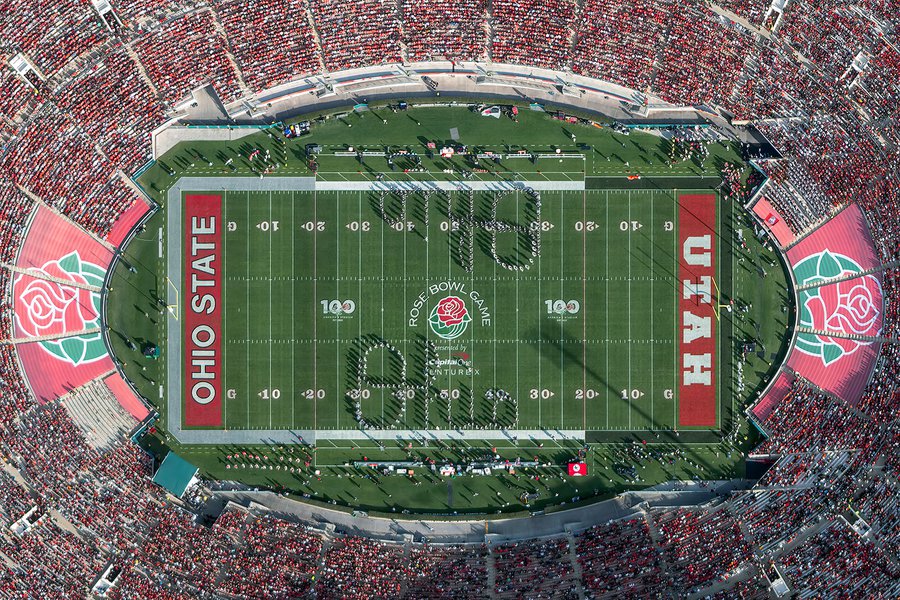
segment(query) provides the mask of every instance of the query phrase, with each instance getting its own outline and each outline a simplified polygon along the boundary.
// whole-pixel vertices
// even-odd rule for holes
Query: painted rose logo
[[[76,251],[62,258],[45,263],[41,268],[29,270],[32,277],[21,275],[16,279],[15,320],[21,337],[31,338],[49,336],[64,336],[100,327],[100,294],[82,286],[102,287],[104,270],[100,267],[83,261]],[[76,365],[96,360],[107,354],[99,331],[85,335],[41,341],[41,346],[53,356]],[[65,285],[64,281],[71,282],[76,285]]]
[[[441,338],[449,340],[455,339],[464,333],[471,319],[463,299],[456,296],[447,296],[439,301],[430,313],[429,323],[433,332]]]
[[[805,353],[819,357],[826,366],[855,351],[861,346],[868,346],[872,341],[851,339],[836,336],[844,335],[876,337],[880,334],[882,319],[882,290],[879,280],[871,274],[801,290],[799,294],[801,310],[799,325],[810,330],[798,335],[797,348]],[[807,279],[799,284],[806,285],[850,273],[861,272],[861,268],[851,261],[852,269],[838,269],[847,266],[845,257],[835,258],[826,251],[800,262],[808,268]],[[810,265],[816,265],[817,269],[813,272]]]
[[[862,267],[849,257],[826,250],[810,255],[796,263],[793,267],[799,286],[810,286],[823,283],[828,280],[850,276],[863,271]]]

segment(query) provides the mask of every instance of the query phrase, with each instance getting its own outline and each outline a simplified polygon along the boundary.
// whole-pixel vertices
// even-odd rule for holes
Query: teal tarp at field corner
[[[152,481],[164,488],[176,497],[180,498],[192,481],[195,476],[198,472],[198,468],[185,460],[173,452],[169,451],[153,478]]]

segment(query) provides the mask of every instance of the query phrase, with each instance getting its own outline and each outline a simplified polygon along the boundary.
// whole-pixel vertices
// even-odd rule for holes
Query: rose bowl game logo
[[[457,338],[465,332],[471,319],[464,301],[457,296],[447,296],[440,300],[430,313],[429,322],[432,331],[438,336],[446,340],[452,340]]]
[[[871,275],[867,275],[799,291],[799,299],[801,311],[799,325],[823,333],[876,337],[880,334],[880,323],[882,296],[881,286],[877,278]],[[850,339],[812,333],[803,333],[798,336],[797,349],[820,358],[825,366],[830,365],[844,356],[852,354],[861,346],[871,345],[871,341]],[[806,280],[797,282],[802,285],[863,271],[861,267],[846,257],[833,255],[826,250],[801,261],[798,265],[805,264]]]
[[[100,327],[100,294],[85,288],[66,285],[61,281],[69,281],[84,286],[103,286],[104,269],[96,265],[82,260],[76,250],[60,259],[48,261],[38,269],[30,269],[27,275],[23,275],[16,280],[17,288],[27,276],[31,279],[19,293],[15,300],[15,321],[22,335],[27,338],[69,335]],[[93,362],[107,355],[100,331],[92,334],[39,341],[40,346],[52,356],[75,365]],[[42,276],[57,280],[41,279]]]

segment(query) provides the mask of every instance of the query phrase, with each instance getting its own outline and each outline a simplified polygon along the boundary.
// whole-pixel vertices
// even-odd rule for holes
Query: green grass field
[[[676,247],[678,195],[691,189],[715,190],[723,161],[740,162],[732,144],[711,145],[709,158],[666,166],[667,140],[637,131],[630,135],[560,122],[540,113],[520,112],[520,124],[479,117],[460,107],[352,114],[318,123],[309,137],[285,142],[262,132],[231,142],[185,142],[173,148],[138,181],[163,208],[123,251],[134,272],[120,264],[112,279],[108,309],[113,348],[131,378],[160,411],[159,430],[142,441],[156,455],[173,448],[213,479],[231,479],[376,511],[485,512],[522,510],[521,491],[540,493],[528,508],[549,508],[574,499],[596,498],[668,480],[741,476],[741,451],[754,443],[755,434],[740,413],[764,384],[783,351],[787,324],[785,278],[774,255],[756,240],[739,205],[719,201],[719,284],[752,309],[746,314],[723,314],[718,334],[718,431],[671,431],[677,417],[676,370]],[[524,192],[475,192],[470,199],[477,224],[465,227],[469,196],[460,192],[409,193],[404,214],[398,196],[366,191],[237,192],[199,186],[191,191],[223,194],[225,219],[235,224],[225,235],[225,387],[236,391],[225,403],[225,424],[229,430],[315,428],[319,434],[312,461],[322,476],[226,469],[225,456],[241,449],[274,456],[294,452],[290,446],[183,444],[164,430],[169,400],[158,386],[168,378],[164,360],[150,361],[129,348],[127,341],[160,343],[164,359],[172,344],[156,301],[166,295],[166,191],[181,176],[255,176],[258,167],[239,157],[268,150],[282,165],[272,176],[312,176],[303,147],[312,141],[325,147],[316,181],[370,181],[378,173],[393,181],[457,179],[466,166],[462,158],[424,160],[428,174],[388,170],[383,157],[358,161],[332,155],[351,146],[373,150],[410,148],[422,154],[426,141],[445,142],[456,127],[463,142],[490,151],[534,150],[584,153],[585,160],[512,161],[472,177],[484,181],[585,181],[586,191],[543,191],[539,219]],[[452,427],[512,427],[516,414],[509,400],[495,402],[484,393],[501,388],[517,401],[517,428],[587,430],[591,476],[576,480],[556,479],[559,469],[583,445],[577,441],[490,440],[456,443],[329,439],[328,430],[359,428],[357,408],[369,426],[437,431]],[[386,460],[419,459],[460,460],[492,450],[507,460],[541,458],[547,489],[504,474],[447,481],[424,474],[430,485],[412,486],[402,478],[383,478],[376,487],[345,465],[364,456]],[[528,269],[509,270],[491,256],[490,205],[497,200],[497,220],[515,224],[540,223],[540,252]],[[432,309],[450,291],[431,294],[429,288],[442,282],[457,284],[471,319],[459,339],[441,340],[427,323]],[[528,235],[498,232],[496,255],[519,264],[530,256]],[[623,477],[616,468],[636,463],[632,443],[645,441],[654,459],[638,465],[638,479]],[[435,344],[436,361],[463,360],[465,364],[437,364],[426,372],[426,341]],[[737,346],[743,340],[756,340],[759,351],[739,361]],[[367,349],[365,377],[361,384],[355,369]],[[415,325],[409,320],[420,294],[425,294]],[[748,247],[733,243],[741,228]]]
[[[229,223],[224,242],[224,387],[236,392],[223,402],[227,429],[354,429],[360,419],[377,428],[418,429],[477,428],[625,430],[670,429],[676,425],[677,192],[656,190],[593,190],[576,192],[546,191],[540,194],[540,207],[524,192],[417,193],[339,192],[224,192],[223,219]],[[442,339],[429,325],[429,312],[446,296],[460,297],[468,314],[464,333],[452,340]],[[484,222],[496,221],[522,229],[494,233]]]

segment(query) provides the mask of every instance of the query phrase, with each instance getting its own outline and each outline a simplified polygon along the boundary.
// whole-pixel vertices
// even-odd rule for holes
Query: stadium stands
[[[274,0],[252,1],[234,0],[229,2],[216,2],[215,8],[245,80],[253,91],[258,92],[301,77],[315,73],[321,69],[319,54],[312,31],[308,26],[306,4],[297,0],[284,1]],[[269,42],[279,39],[278,44]],[[285,36],[287,28],[291,34]]]
[[[0,597],[80,598],[109,564],[120,573],[108,598],[343,598],[579,597],[656,597],[674,591],[712,598],[762,598],[767,592],[760,557],[779,567],[801,597],[897,597],[900,553],[900,308],[900,153],[900,61],[893,4],[876,0],[790,2],[775,34],[760,38],[695,0],[514,0],[439,2],[215,0],[211,4],[148,0],[110,0],[124,27],[109,30],[88,1],[10,1],[0,13],[0,448],[0,521],[7,529],[33,509],[26,526],[0,534]],[[752,490],[735,492],[706,507],[642,509],[629,517],[548,539],[446,546],[319,531],[280,516],[229,507],[210,528],[170,502],[150,480],[153,459],[125,438],[147,411],[109,388],[113,364],[107,357],[77,372],[31,360],[35,342],[18,339],[14,316],[14,273],[3,265],[37,269],[74,251],[104,272],[114,251],[150,207],[126,179],[151,159],[151,135],[197,87],[211,85],[226,105],[306,76],[408,61],[484,59],[599,78],[677,105],[703,105],[751,122],[783,157],[756,163],[766,177],[760,219],[775,209],[788,230],[778,240],[796,258],[815,240],[845,238],[863,248],[856,256],[862,269],[878,274],[883,290],[883,327],[844,369],[811,370],[794,357],[751,413],[765,434],[755,453],[776,461]],[[718,0],[714,3],[756,26],[762,25],[768,1]],[[20,53],[35,70],[24,79],[8,65]],[[857,513],[871,530],[864,538],[845,522]],[[854,225],[838,237],[825,228],[853,215]],[[729,193],[736,191],[735,173],[725,169]],[[690,153],[697,148],[684,139],[674,146]],[[77,346],[81,331],[65,331]]]
[[[353,0],[346,2],[331,0],[311,0],[310,6],[321,46],[325,67],[333,71],[371,65],[400,62],[400,34],[396,17],[397,5],[381,0]]]
[[[648,0],[638,0],[628,5],[610,0],[589,0],[584,4],[577,34],[577,41],[573,56],[573,71],[586,76],[612,80],[622,85],[644,92],[649,87],[653,72],[656,49],[664,43],[666,20],[669,16],[667,4]]]
[[[823,597],[853,597],[859,594],[875,597],[889,597],[897,593],[899,569],[876,545],[862,538],[843,521],[838,520],[782,558],[782,563],[788,575],[801,591],[797,595],[802,598]]]
[[[570,551],[570,545],[568,539],[556,539],[544,541],[514,542],[492,547],[492,553],[496,570],[495,595],[500,598],[549,597],[565,599],[577,598],[578,584]]]
[[[483,59],[485,55],[487,28],[485,3],[481,0],[466,0],[454,3],[445,3],[432,0],[403,0],[401,10],[403,26],[403,41],[406,47],[410,61],[446,60],[463,61]]]
[[[668,40],[661,57],[659,71],[654,81],[655,92],[666,101],[684,104],[721,104],[729,97],[740,76],[747,54],[752,47],[752,38],[744,33],[717,23],[715,14],[707,9],[691,8],[689,3],[680,4],[676,2],[676,7],[671,14],[668,33]]]
[[[216,27],[210,10],[201,10],[165,21],[159,29],[140,38],[134,48],[149,77],[168,104],[174,105],[184,101],[195,88],[210,82],[224,102],[231,102],[240,96],[241,90],[235,65],[227,54],[227,41]]]
[[[600,598],[623,592],[639,597],[651,597],[660,593],[669,586],[669,581],[664,572],[661,551],[654,544],[646,518],[640,516],[593,527],[576,536],[576,549],[585,592]]]
[[[662,545],[673,568],[672,574],[677,582],[690,594],[708,587],[711,583],[725,579],[729,573],[734,573],[742,564],[750,559],[751,551],[736,520],[724,505],[710,510],[679,509],[665,512],[657,516],[657,526],[662,537]]]
[[[573,35],[572,27],[576,14],[577,5],[570,0],[500,0],[492,3],[492,29],[494,34],[491,49],[491,56],[494,61],[530,65],[548,68],[559,68],[567,66],[570,60],[570,47]]]
[[[75,78],[57,93],[56,100],[60,108],[70,112],[84,131],[116,166],[130,174],[151,159],[149,132],[165,120],[162,108],[154,93],[141,75],[133,58],[122,50],[105,56],[103,60],[84,72],[82,76]]]

